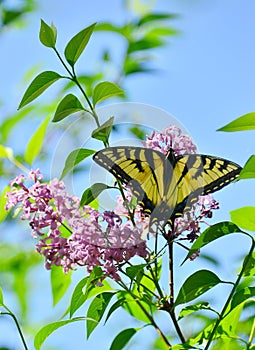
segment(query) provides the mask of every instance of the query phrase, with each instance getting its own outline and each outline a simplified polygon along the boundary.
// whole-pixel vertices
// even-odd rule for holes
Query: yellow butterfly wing
[[[145,213],[150,214],[163,200],[165,193],[164,174],[168,173],[168,179],[171,178],[172,169],[166,161],[166,157],[161,153],[150,149],[135,147],[110,147],[97,152],[93,157],[94,161],[111,173],[119,180],[126,185],[130,186],[139,203],[144,209]]]
[[[174,167],[175,179],[172,180],[168,189],[167,200],[171,203],[171,197],[173,192],[177,191],[177,199],[174,211],[170,220],[169,221],[173,221],[175,217],[180,216],[187,210],[198,200],[199,196],[209,194],[219,190],[237,178],[242,168],[237,164],[222,158],[205,155],[192,154],[190,155],[185,155],[176,157]]]
[[[96,153],[93,157],[96,162],[110,172],[119,180],[130,187],[137,198],[138,202],[143,208],[144,212],[151,215],[150,222],[157,222],[173,224],[175,218],[182,215],[187,210],[191,208],[192,204],[198,200],[199,196],[215,192],[228,184],[236,178],[241,170],[240,166],[228,160],[211,156],[194,154],[175,157],[173,150],[166,156],[157,151],[149,149],[136,147],[126,147],[110,147]]]

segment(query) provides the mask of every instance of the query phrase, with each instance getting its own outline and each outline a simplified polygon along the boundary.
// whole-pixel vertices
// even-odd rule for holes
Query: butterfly
[[[209,194],[219,190],[236,179],[242,168],[237,164],[225,159],[207,155],[195,154],[175,155],[172,149],[165,155],[158,151],[147,148],[122,146],[118,147],[111,147],[101,150],[94,154],[93,158],[95,162],[104,168],[114,176],[117,180],[131,188],[133,194],[136,196],[138,204],[142,207],[145,214],[149,215],[151,224],[158,222],[164,225],[168,224],[173,227],[174,219],[181,216],[197,202],[200,196]]]

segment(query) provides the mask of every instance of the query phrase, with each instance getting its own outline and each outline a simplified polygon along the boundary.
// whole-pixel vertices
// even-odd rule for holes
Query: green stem
[[[252,346],[252,341],[254,336],[255,330],[255,317],[253,323],[251,330],[249,337],[248,343],[250,347],[251,344]]]
[[[235,283],[223,308],[211,332],[206,346],[204,349],[204,350],[208,350],[211,343],[218,327],[223,318],[228,307],[237,288],[243,275],[247,265],[249,262],[249,258],[252,254],[254,250],[255,246],[255,240],[253,240],[252,243],[250,250],[244,261],[242,268]]]
[[[155,328],[159,335],[163,340],[168,347],[171,348],[172,346],[169,342],[168,340],[155,321],[148,311],[145,308],[142,304],[140,300],[136,299],[138,298],[138,296],[131,292],[128,288],[124,283],[119,281],[118,283],[122,286],[122,288],[126,290],[132,297],[137,304],[149,320],[152,326]]]
[[[173,323],[177,333],[182,343],[185,343],[186,341],[182,332],[179,326],[174,310],[174,275],[173,256],[173,242],[172,240],[168,242],[169,256],[169,282],[170,302],[170,306],[169,311],[168,311]]]
[[[23,345],[25,350],[28,350],[28,346],[27,345],[24,337],[20,326],[17,319],[13,313],[4,305],[1,305],[9,312],[4,312],[0,314],[5,315],[7,315],[12,317],[14,321],[16,326],[21,339]]]

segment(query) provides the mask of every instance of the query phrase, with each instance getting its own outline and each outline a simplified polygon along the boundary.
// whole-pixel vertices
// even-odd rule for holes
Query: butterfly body
[[[212,156],[195,154],[175,156],[174,151],[170,150],[166,156],[158,151],[146,148],[122,146],[118,147],[110,147],[102,150],[94,154],[93,158],[99,165],[103,167],[111,173],[121,182],[129,186],[146,214],[150,215],[150,222],[157,222],[173,224],[175,218],[183,215],[198,199],[200,195],[204,195],[215,192],[236,179],[241,170],[240,166],[232,162],[225,159]]]

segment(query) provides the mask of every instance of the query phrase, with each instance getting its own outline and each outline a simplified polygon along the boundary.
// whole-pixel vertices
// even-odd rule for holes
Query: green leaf
[[[146,137],[146,132],[139,127],[135,126],[133,126],[129,128],[129,131],[134,135],[140,140],[144,140]]]
[[[248,206],[237,209],[236,209],[230,212],[230,216],[232,221],[239,226],[247,230],[255,231],[255,207],[253,206]]]
[[[240,173],[238,177],[238,181],[240,179],[244,179],[255,178],[255,155],[252,155],[248,160],[243,168]]]
[[[176,19],[177,17],[177,15],[176,14],[160,13],[150,13],[145,15],[140,18],[138,23],[137,24],[138,26],[142,26],[141,25],[157,21],[159,21],[171,19]]]
[[[57,30],[53,23],[50,26],[47,24],[41,19],[41,25],[39,34],[39,38],[42,44],[47,47],[55,48],[56,41],[57,37]]]
[[[151,321],[150,320],[146,314],[142,311],[140,307],[138,307],[137,302],[128,292],[123,291],[123,292],[118,293],[118,298],[119,300],[123,300],[123,308],[131,315],[137,320],[141,320],[145,323],[149,323]],[[152,311],[152,310],[156,311],[156,306],[154,305],[145,298],[143,298],[147,301],[141,300],[141,297],[137,296],[138,299],[140,299],[139,302],[148,313],[149,315]]]
[[[83,321],[87,319],[84,317],[77,317],[77,318],[66,320],[56,322],[52,323],[49,324],[40,329],[38,333],[36,335],[34,339],[34,346],[36,350],[38,350],[40,349],[44,342],[49,336],[51,334],[56,330],[59,328],[71,323],[79,321]]]
[[[56,305],[58,302],[63,296],[71,283],[71,272],[67,273],[67,274],[63,272],[63,268],[61,266],[57,266],[53,265],[51,268],[51,283],[53,299],[53,305]]]
[[[11,148],[3,146],[4,145],[0,145],[0,159],[3,158],[3,159],[6,158],[12,159],[13,157],[13,150]]]
[[[252,254],[245,257],[243,265],[245,266],[244,271],[244,276],[246,277],[251,276],[255,276],[255,252],[252,252]]]
[[[3,292],[1,286],[0,288],[0,305],[2,306],[4,303]]]
[[[198,297],[218,284],[223,282],[214,273],[208,270],[200,270],[188,277],[182,286],[179,292],[175,302],[175,306],[185,303],[186,303]]]
[[[251,112],[251,113],[246,114],[236,119],[224,126],[218,129],[217,131],[232,132],[248,130],[254,130],[255,128],[255,112]]]
[[[234,348],[231,345],[232,338],[236,338],[238,326],[239,324],[239,320],[245,304],[245,301],[237,306],[233,309],[225,316],[224,317],[216,331],[215,337],[218,338],[220,337],[223,341],[223,347],[220,347],[226,350],[231,350]]]
[[[40,73],[31,83],[27,89],[19,105],[18,109],[19,109],[31,102],[43,93],[48,87],[61,78],[63,77],[59,75],[59,74],[53,71],[45,71],[41,73]]]
[[[120,332],[114,339],[111,345],[110,350],[120,350],[124,348],[125,346],[134,335],[136,334],[137,330],[138,329],[133,328],[129,328]]]
[[[65,57],[68,63],[73,67],[84,50],[93,32],[96,23],[95,23],[84,29],[74,36],[68,43],[64,51]]]
[[[116,84],[106,81],[105,81],[97,84],[94,89],[92,95],[92,99],[94,107],[97,103],[104,101],[102,100],[104,100],[113,96],[124,94],[124,91],[117,86]]]
[[[180,312],[178,319],[179,320],[197,311],[204,310],[208,310],[210,305],[209,304],[208,302],[200,302],[202,303],[198,303],[191,305],[190,305],[182,309]]]
[[[110,308],[105,320],[105,324],[107,322],[112,313],[118,309],[118,308],[122,307],[125,302],[126,302],[125,298],[121,299],[120,299],[115,302]]]
[[[233,309],[237,306],[245,301],[246,301],[251,298],[254,298],[255,296],[255,287],[245,287],[245,288],[240,290],[235,293],[231,302],[231,309]]]
[[[92,301],[88,309],[87,314],[88,319],[86,323],[87,325],[87,340],[100,321],[111,299],[114,295],[116,293],[110,292],[104,292],[102,293],[97,295]],[[90,318],[96,321],[96,322],[89,320]]]
[[[95,183],[90,187],[86,189],[83,193],[81,198],[80,205],[81,206],[87,205],[99,196],[104,190],[113,188],[102,183]]]
[[[110,118],[98,128],[93,131],[92,133],[92,137],[99,140],[104,142],[104,143],[108,141],[110,133],[111,132],[114,119],[114,117],[112,117]]]
[[[70,306],[70,317],[72,317],[75,312],[84,304],[86,300],[92,297],[105,291],[112,291],[112,287],[104,280],[100,283],[103,285],[98,286],[96,285],[97,279],[97,273],[99,277],[100,275],[101,271],[95,272],[99,269],[95,268],[91,273],[90,276],[86,277],[79,282],[75,288],[75,289],[72,295]],[[93,279],[95,279],[95,281],[93,284]]]
[[[78,98],[74,95],[72,94],[68,94],[61,100],[54,115],[52,122],[58,122],[65,118],[66,117],[79,111],[84,110],[84,109],[81,103]]]
[[[164,41],[161,39],[157,37],[151,36],[153,37],[147,37],[130,43],[128,49],[128,54],[130,54],[139,51],[150,50],[154,48],[160,47],[164,45]]]
[[[61,179],[65,176],[78,164],[88,157],[95,153],[95,151],[90,149],[85,149],[81,148],[73,151],[69,154],[65,162],[65,165],[60,178]]]
[[[189,252],[182,263],[182,264],[188,259],[196,252],[204,246],[213,241],[219,238],[232,233],[241,232],[240,228],[233,223],[231,222],[225,221],[213,225],[207,228],[197,239],[193,244],[190,249]]]
[[[49,115],[41,124],[32,136],[29,141],[25,151],[25,161],[31,166],[33,162],[38,155],[41,151],[46,131],[50,119]]]
[[[140,275],[143,276],[144,274],[144,268],[148,265],[146,264],[141,264],[139,265],[133,265],[126,268],[126,273],[131,280],[132,280],[138,276]]]
[[[8,213],[6,209],[5,208],[7,201],[6,194],[9,190],[10,192],[10,186],[6,186],[3,190],[0,196],[0,223],[4,220]]]

